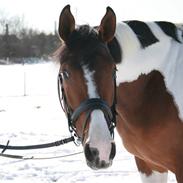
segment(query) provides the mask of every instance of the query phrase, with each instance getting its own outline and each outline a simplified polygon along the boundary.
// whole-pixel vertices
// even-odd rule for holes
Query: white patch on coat
[[[143,183],[167,183],[167,181],[168,173],[160,173],[156,171],[155,172],[154,170],[152,174],[148,176],[145,174],[144,173],[140,173],[141,178],[142,182]]]
[[[107,162],[109,161],[109,158],[111,150],[111,143],[112,139],[107,125],[106,119],[105,119],[103,111],[99,110],[93,110],[91,114],[91,119],[90,123],[88,139],[87,140],[89,143],[90,147],[97,148],[99,152],[99,156],[100,160],[103,160]],[[83,66],[84,77],[85,77],[88,93],[89,98],[99,98],[99,96],[97,92],[97,89],[96,84],[94,80],[94,71],[90,71],[87,67],[88,66]]]
[[[124,82],[130,82],[135,80],[142,74],[147,74],[154,70],[161,72],[165,79],[165,83],[167,88],[169,92],[173,97],[178,109],[179,113],[179,117],[183,120],[183,86],[182,82],[183,74],[183,44],[179,43],[172,38],[166,35],[156,23],[152,22],[148,22],[147,24],[155,36],[160,41],[156,43],[149,46],[144,49],[140,47],[140,43],[135,34],[126,23],[121,23],[117,24],[116,34],[115,34],[118,41],[121,47],[122,51],[122,55],[123,55],[121,63],[117,65],[118,72],[117,73],[117,85]],[[178,34],[181,35],[180,28]]]

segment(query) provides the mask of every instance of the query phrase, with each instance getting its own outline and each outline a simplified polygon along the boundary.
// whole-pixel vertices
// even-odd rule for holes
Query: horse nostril
[[[101,168],[105,168],[106,164],[105,161],[101,161]]]
[[[110,159],[114,159],[116,152],[116,148],[115,143],[111,143],[111,151],[109,159],[110,157]]]
[[[84,151],[85,156],[87,160],[92,161],[93,160],[91,150],[90,152],[90,148],[88,142],[85,146]]]
[[[98,150],[94,148],[90,148],[88,142],[85,146],[84,151],[86,159],[91,162],[97,159],[97,158],[99,154]]]

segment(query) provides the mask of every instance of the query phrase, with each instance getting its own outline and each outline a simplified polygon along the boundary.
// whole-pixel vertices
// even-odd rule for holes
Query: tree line
[[[55,30],[55,33],[45,34],[47,33],[37,31],[30,28],[26,28],[23,24],[23,19],[22,21],[19,17],[12,19],[6,19],[2,17],[0,17],[0,59],[9,60],[19,60],[20,62],[20,58],[48,58],[49,55],[54,52],[55,49],[59,46],[60,42],[59,38]]]

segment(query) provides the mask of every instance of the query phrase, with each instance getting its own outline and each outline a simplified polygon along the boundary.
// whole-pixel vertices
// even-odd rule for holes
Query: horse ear
[[[74,31],[75,27],[75,20],[70,10],[70,5],[68,5],[64,7],[60,15],[59,22],[59,29],[58,31],[61,38],[62,39],[63,39],[66,43],[71,33]]]
[[[106,12],[106,13],[101,21],[99,28],[99,35],[102,40],[102,41],[106,42],[110,42],[113,38],[115,33],[116,27],[116,16],[113,10],[111,9],[113,8],[107,7]]]

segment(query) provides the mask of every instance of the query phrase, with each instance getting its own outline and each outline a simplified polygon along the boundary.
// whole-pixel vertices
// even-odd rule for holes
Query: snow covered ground
[[[5,144],[9,139],[11,145],[22,145],[44,143],[55,141],[69,136],[66,119],[59,105],[59,102],[57,96],[57,88],[56,84],[57,80],[57,74],[58,68],[52,63],[45,64],[25,65],[0,66],[0,144]],[[110,183],[115,181],[115,183],[141,183],[140,178],[132,156],[124,149],[120,140],[116,132],[115,139],[117,146],[117,153],[112,166],[106,170],[94,171],[87,167],[83,154],[63,158],[47,160],[24,160],[7,159],[0,156],[0,183],[6,183],[10,182],[17,183],[32,183],[33,181],[37,183],[50,183],[54,182],[61,183],[81,183],[85,182],[90,183],[102,183],[100,182]],[[23,151],[5,151],[8,153],[39,157],[58,156],[76,152],[82,151],[82,147],[77,147],[72,143],[55,148],[41,150]],[[176,182],[175,177],[171,172],[169,175],[168,182],[171,183]]]

